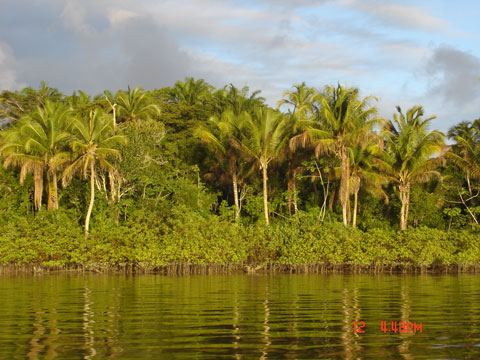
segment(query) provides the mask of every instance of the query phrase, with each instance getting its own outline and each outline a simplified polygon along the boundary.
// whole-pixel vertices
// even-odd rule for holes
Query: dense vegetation
[[[421,105],[404,111],[399,106],[391,119],[382,119],[377,114],[375,97],[362,98],[358,89],[330,85],[320,90],[300,84],[285,92],[276,109],[267,105],[258,92],[230,85],[217,89],[203,81],[188,78],[171,87],[148,91],[139,88],[108,92],[93,97],[79,90],[68,96],[42,82],[39,89],[27,88],[18,92],[3,91],[0,95],[0,118],[2,122],[0,153],[3,164],[0,180],[0,262],[4,264],[40,264],[46,266],[69,266],[103,264],[131,264],[148,267],[177,263],[200,264],[252,264],[321,265],[405,266],[457,265],[461,267],[475,267],[480,259],[479,225],[480,203],[480,120],[459,123],[446,134],[453,144],[446,146],[444,133],[431,129],[434,116],[426,116]]]

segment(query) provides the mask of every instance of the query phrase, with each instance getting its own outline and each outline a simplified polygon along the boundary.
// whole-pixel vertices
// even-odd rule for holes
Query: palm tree
[[[29,155],[25,150],[24,138],[21,135],[19,129],[15,128],[3,133],[2,141],[3,145],[0,151],[5,158],[4,165],[5,168],[12,167],[20,167],[20,184],[24,183],[26,177],[29,173],[33,173],[34,197],[34,207],[35,211],[40,211],[42,203],[44,183],[44,164],[41,158]]]
[[[238,147],[232,146],[235,139],[239,137],[239,131],[241,124],[246,118],[247,114],[244,112],[236,116],[232,110],[225,110],[222,114],[220,118],[215,116],[210,118],[208,123],[209,127],[201,125],[196,129],[194,134],[204,142],[209,145],[214,152],[220,164],[231,178],[233,188],[235,212],[235,219],[239,219],[240,213],[238,182],[238,161],[241,155]]]
[[[295,114],[299,114],[303,115],[307,114],[313,110],[313,102],[315,93],[314,89],[306,86],[305,81],[300,84],[293,85],[294,91],[288,91],[283,92],[282,96],[282,100],[278,102],[277,106],[280,107],[284,105],[289,105],[293,106],[292,113]]]
[[[360,101],[359,96],[359,89],[349,89],[338,85],[337,87],[327,86],[323,94],[320,93],[315,96],[320,105],[319,112],[319,117],[312,127],[311,125],[307,131],[311,142],[314,144],[317,157],[322,154],[333,154],[340,162],[340,190],[339,195],[342,208],[343,225],[348,226],[348,213],[350,189],[350,157],[348,148],[358,143],[359,139],[366,137],[376,123],[380,121],[377,117],[373,117],[376,113],[376,108],[368,106],[368,102],[374,97],[369,96]]]
[[[235,115],[240,115],[243,111],[250,112],[256,107],[262,106],[265,100],[265,98],[258,96],[261,91],[259,90],[253,91],[249,96],[249,87],[245,86],[241,89],[237,88],[232,84],[228,84],[230,85],[225,87],[226,95],[226,107],[232,110]]]
[[[79,91],[74,91],[71,96],[67,98],[67,101],[71,108],[73,108],[81,106],[85,106],[91,103],[91,97],[85,92],[81,90],[77,90]]]
[[[278,102],[277,107],[279,108],[283,105],[290,105],[294,108],[288,113],[289,123],[289,131],[290,145],[287,151],[288,166],[287,175],[287,181],[288,197],[287,201],[289,213],[291,214],[292,204],[296,215],[298,211],[296,190],[296,174],[304,168],[301,165],[302,156],[298,156],[298,143],[305,145],[305,120],[312,115],[313,109],[314,89],[306,86],[305,82],[295,85],[293,91],[285,91],[282,95],[283,99]]]
[[[81,90],[78,90],[73,92],[71,96],[65,96],[64,100],[65,100],[69,107],[72,109],[74,117],[79,117],[88,116],[89,112],[99,107],[105,107],[104,103],[96,97],[92,99],[90,95],[85,92]]]
[[[113,110],[115,111],[115,106],[113,105],[116,100],[116,106],[118,106],[118,117],[125,121],[132,121],[144,118],[151,118],[152,116],[160,114],[160,108],[155,104],[151,100],[143,90],[142,88],[138,87],[131,90],[129,86],[127,92],[119,91],[116,96],[113,102],[107,92],[106,98]],[[116,122],[115,113],[114,114],[114,122]]]
[[[24,88],[23,90],[13,92],[5,90],[0,93],[0,118],[3,123],[18,120],[27,114],[33,111],[38,107],[44,107],[46,101],[57,102],[61,100],[63,96],[56,88],[50,88],[46,82],[42,81],[39,86],[38,90],[31,87]]]
[[[99,111],[92,111],[89,116],[80,120],[76,119],[73,124],[72,131],[74,138],[70,145],[74,156],[70,165],[65,168],[62,177],[63,186],[67,185],[75,174],[80,174],[85,178],[90,177],[90,200],[85,220],[85,234],[88,235],[90,219],[94,203],[95,195],[95,180],[100,171],[115,171],[115,167],[112,164],[109,159],[120,158],[119,146],[126,143],[126,138],[121,135],[113,135],[113,130],[111,122]]]
[[[106,90],[104,91],[104,95],[103,97],[112,111],[112,123],[114,130],[117,122],[116,119],[117,101],[115,97],[110,91]]]
[[[263,107],[258,107],[246,118],[241,137],[236,145],[249,157],[255,159],[262,171],[263,179],[263,194],[265,218],[266,224],[269,225],[268,194],[267,182],[268,180],[268,165],[273,161],[277,159],[285,149],[288,142],[287,131],[287,122],[285,116],[279,112],[269,108]]]
[[[410,193],[412,185],[429,181],[433,176],[440,177],[440,173],[435,170],[444,163],[444,157],[438,156],[445,147],[443,133],[436,131],[427,132],[430,123],[436,116],[423,119],[424,111],[421,106],[414,106],[403,115],[401,108],[397,106],[398,114],[394,114],[393,122],[388,122],[384,131],[386,151],[384,153],[384,157],[378,164],[384,173],[393,181],[398,184],[398,189],[401,203],[400,224],[400,230],[406,230],[408,223]]]
[[[472,123],[468,122],[463,122],[451,128],[448,133],[448,137],[455,140],[457,142],[453,146],[453,151],[446,152],[446,156],[458,166],[463,171],[465,175],[470,196],[472,196],[472,187],[471,180],[480,179],[480,119],[479,119]]]
[[[54,102],[58,101],[62,98],[62,94],[56,89],[49,86],[47,82],[41,80],[38,90],[36,90],[31,87],[24,88],[21,93],[24,97],[29,98],[31,103],[35,104],[37,106],[44,107],[47,101]]]
[[[374,134],[369,134],[368,136],[355,146],[349,147],[350,167],[351,171],[350,180],[350,185],[351,193],[353,193],[354,201],[352,227],[356,227],[357,222],[358,202],[358,192],[363,185],[370,194],[382,196],[388,201],[388,198],[382,189],[382,185],[387,183],[388,179],[380,173],[375,161],[380,158],[382,149],[381,150],[379,138]]]
[[[183,103],[187,105],[192,106],[204,100],[207,95],[213,90],[212,86],[205,82],[205,80],[201,79],[195,81],[193,77],[187,77],[184,82],[178,80],[170,91],[169,95],[173,101],[179,103]]]
[[[17,166],[21,167],[20,179],[22,183],[28,173],[33,172],[35,193],[34,198],[35,209],[40,211],[42,198],[44,174],[47,178],[48,192],[47,210],[53,210],[58,209],[58,184],[57,175],[59,171],[68,161],[69,153],[66,147],[66,142],[70,134],[69,129],[72,121],[71,110],[63,105],[46,100],[43,107],[38,107],[36,111],[22,118],[17,126],[6,132],[3,146],[0,151],[5,157],[4,167]]]
[[[239,131],[245,121],[248,112],[250,112],[257,106],[263,106],[264,98],[258,97],[259,91],[255,91],[249,95],[249,88],[246,86],[240,89],[231,84],[215,92],[212,96],[214,109],[221,114],[217,116],[210,117],[207,126],[201,125],[195,130],[195,135],[205,143],[208,144],[215,153],[219,161],[218,165],[224,170],[229,178],[233,188],[235,212],[235,219],[239,219],[240,213],[239,184],[242,180],[239,175],[242,173],[242,165],[246,165],[238,163],[242,155],[238,147],[233,146],[235,140],[240,137]]]
[[[214,90],[209,98],[209,102],[212,107],[212,113],[220,114],[225,110],[229,109],[237,116],[244,112],[251,112],[256,107],[264,105],[265,99],[259,95],[261,91],[257,90],[249,94],[250,89],[246,86],[240,89],[231,84],[229,84],[222,89]]]

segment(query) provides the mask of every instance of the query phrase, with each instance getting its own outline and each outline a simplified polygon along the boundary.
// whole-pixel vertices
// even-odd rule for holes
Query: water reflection
[[[94,338],[94,333],[93,324],[94,322],[93,317],[93,313],[91,309],[92,302],[91,299],[90,290],[87,284],[85,284],[84,292],[83,294],[84,298],[83,317],[82,315],[85,344],[85,349],[87,354],[83,359],[89,360],[93,358],[97,353],[95,349]]]
[[[233,344],[234,356],[235,354],[235,359],[241,359],[241,356],[238,350],[239,348],[239,344],[241,339],[240,334],[239,321],[240,323],[240,314],[238,298],[238,292],[234,290],[233,299],[233,330],[232,334],[234,339]]]
[[[113,286],[110,290],[110,299],[113,303],[109,305],[107,312],[107,332],[108,334],[106,340],[106,355],[108,355],[108,358],[118,358],[123,351],[119,341],[119,329],[121,317],[119,312],[120,306],[119,299],[120,297],[117,286]]]
[[[83,276],[48,275],[40,277],[0,277],[0,359],[109,359],[130,358],[181,359],[185,358],[206,359],[224,358],[245,359],[306,359],[317,358],[358,359],[381,358],[480,358],[480,279],[474,275],[446,276],[389,276],[251,275],[179,277],[147,276],[130,277],[94,275]],[[393,333],[380,331],[380,321],[423,322],[423,333]],[[353,321],[366,323],[364,334],[355,333]]]
[[[268,349],[271,344],[269,330],[270,332],[269,320],[270,316],[269,301],[269,297],[268,286],[267,284],[265,291],[265,299],[263,303],[264,311],[263,329],[262,333],[263,337],[262,339],[265,345],[264,346],[261,350],[262,354],[260,358],[262,360],[268,359],[267,358]]]
[[[409,295],[408,288],[403,282],[400,287],[401,299],[401,322],[405,322],[403,323],[408,325],[410,316],[411,308]],[[403,332],[405,333],[400,333],[401,343],[398,347],[399,352],[402,356],[403,359],[409,360],[414,359],[410,353],[410,349],[411,337],[415,335],[413,332]]]
[[[29,342],[30,347],[26,357],[29,359],[37,359],[40,353],[44,350],[44,346],[40,342],[45,332],[45,329],[42,324],[43,320],[43,311],[36,310],[34,314],[33,331],[33,335]]]
[[[359,344],[359,338],[364,333],[355,332],[354,322],[359,325],[361,320],[360,309],[358,303],[358,291],[357,287],[352,290],[345,288],[343,291],[342,307],[343,313],[343,322],[344,324],[342,328],[343,332],[341,337],[344,348],[344,359],[359,359],[359,355],[361,348]],[[364,327],[363,329],[358,329],[361,331],[366,331]]]

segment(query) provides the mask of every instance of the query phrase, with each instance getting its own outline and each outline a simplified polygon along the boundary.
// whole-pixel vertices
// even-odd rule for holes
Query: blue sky
[[[170,85],[189,76],[201,78],[219,87],[229,83],[261,90],[272,106],[281,98],[282,92],[303,81],[320,89],[326,85],[339,83],[360,88],[363,95],[375,95],[379,97],[377,105],[382,116],[390,118],[398,105],[407,108],[415,104],[424,105],[426,115],[437,114],[434,127],[443,130],[460,121],[478,119],[480,92],[480,26],[478,22],[480,3],[473,1],[456,1],[431,0],[419,1],[315,0],[260,0],[252,1],[218,0],[3,0],[0,4],[0,89],[19,89],[25,86],[36,86],[43,80],[67,93],[79,88],[94,94],[107,89],[115,90],[130,85],[152,89]]]

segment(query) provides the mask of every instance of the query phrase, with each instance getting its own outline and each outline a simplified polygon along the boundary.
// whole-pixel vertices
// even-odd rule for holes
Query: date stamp
[[[402,322],[392,321],[380,321],[380,331],[383,331],[385,333],[417,333],[417,332],[422,333],[423,331],[422,323],[417,324],[417,323],[408,322],[400,321]],[[366,333],[366,325],[364,321],[353,321],[354,329],[354,333]]]

